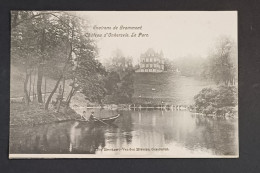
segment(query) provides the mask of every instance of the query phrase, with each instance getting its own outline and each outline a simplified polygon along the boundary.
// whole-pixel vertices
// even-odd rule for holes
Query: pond
[[[200,157],[229,156],[234,156],[238,155],[238,119],[231,119],[211,117],[207,117],[199,115],[195,115],[187,111],[175,111],[143,110],[141,111],[120,111],[121,115],[114,123],[114,125],[94,126],[90,126],[86,124],[75,121],[71,121],[49,124],[41,125],[33,127],[14,127],[10,129],[10,154],[88,154],[116,156],[118,155],[137,156],[144,156],[151,155],[155,156],[184,157]],[[95,109],[95,114],[97,117],[105,113],[108,116],[113,115],[117,112],[109,110],[103,110]],[[88,109],[87,114],[94,110]]]

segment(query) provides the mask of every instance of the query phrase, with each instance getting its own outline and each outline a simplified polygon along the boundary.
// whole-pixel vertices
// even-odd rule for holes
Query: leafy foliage
[[[119,85],[119,87],[115,94],[115,95],[117,99],[117,103],[123,103],[121,104],[130,103],[132,102],[132,98],[134,91],[133,83],[134,81],[134,75],[133,77],[134,72],[133,71],[129,71],[123,78],[121,81],[121,85]]]
[[[105,80],[105,87],[108,95],[112,95],[113,94],[117,91],[118,87],[118,83],[120,82],[120,77],[118,73],[114,71],[110,72],[109,72]]]
[[[106,92],[104,86],[104,79],[106,72],[104,68],[100,62],[96,60],[97,54],[98,54],[95,42],[84,36],[84,26],[80,20],[73,20],[73,28],[72,49],[72,67],[71,71],[69,71],[68,75],[73,81],[72,85],[73,92],[78,91],[82,92],[86,97],[86,99],[93,102],[97,101],[100,103]]]
[[[205,62],[203,66],[204,66],[202,74],[205,78],[209,79],[213,79],[217,84],[223,84],[227,85],[231,84],[231,85],[235,84],[235,80],[237,77],[237,58],[235,42],[230,39],[231,38],[225,37],[221,37],[217,42],[215,47],[213,50],[212,49],[207,62]]]
[[[132,63],[132,59],[133,58],[124,56],[122,51],[120,49],[116,49],[112,54],[111,58],[106,60],[105,64],[104,62],[106,68],[108,72],[108,74],[105,79],[106,98],[105,98],[104,102],[111,104],[111,103],[116,104],[132,103],[132,96],[134,92],[133,87],[133,80],[134,68]]]
[[[74,72],[74,76],[76,80],[76,84],[79,86],[79,90],[86,96],[86,99],[92,102],[96,102],[96,101],[101,104],[102,100],[105,96],[106,92],[104,79],[105,79],[106,72],[104,68],[98,61],[94,60],[94,57],[84,57],[86,58],[78,60],[79,65],[77,67]]]
[[[52,78],[57,79],[57,86],[61,80],[61,78],[70,79],[74,82],[71,83],[71,91],[67,100],[69,102],[71,98],[78,90],[85,94],[86,98],[92,101],[100,101],[106,92],[104,84],[104,80],[106,72],[103,66],[96,59],[98,53],[95,42],[89,38],[85,37],[88,26],[87,22],[76,16],[66,12],[44,11],[36,11],[32,12],[26,11],[13,11],[11,14],[12,19],[11,54],[13,63],[23,64],[28,68],[34,67],[38,68],[44,64],[44,70],[43,74]],[[47,108],[52,96],[54,94],[51,94],[46,103],[46,110]],[[51,92],[54,93],[57,87]]]
[[[233,113],[233,107],[237,106],[236,93],[237,95],[236,88],[233,86],[221,86],[217,89],[207,88],[205,88],[198,94],[194,97],[195,103],[195,108],[197,112],[203,113],[207,115],[208,114],[224,115],[226,113]]]

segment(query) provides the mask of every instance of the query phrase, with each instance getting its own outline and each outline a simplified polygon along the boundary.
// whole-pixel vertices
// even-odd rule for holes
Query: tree
[[[217,84],[221,84],[222,83],[226,85],[230,85],[229,84],[233,85],[235,84],[235,80],[237,76],[237,58],[235,42],[230,39],[230,38],[226,37],[222,37],[218,39],[218,40],[215,47],[209,56],[209,58],[208,62],[204,64],[204,69],[203,74],[206,78],[213,79]]]
[[[86,96],[85,99],[90,101],[93,102],[98,102],[101,106],[102,102],[102,101],[106,94],[106,92],[104,84],[103,76],[99,75],[94,75],[91,77],[89,77],[84,85],[82,85],[82,89],[81,92]]]
[[[48,66],[50,70],[48,71],[50,72],[54,72],[52,75],[56,76],[57,80],[55,85],[45,104],[45,110],[47,110],[50,102],[59,85],[59,84],[62,79],[69,78],[71,72],[74,65],[73,59],[72,55],[74,51],[73,44],[74,46],[75,35],[76,17],[68,15],[68,14],[63,13],[59,16],[55,15],[55,17],[59,19],[58,25],[59,26],[52,29],[56,32],[53,33],[58,37],[57,41],[62,41],[57,45],[60,45],[56,47],[58,51],[51,51],[50,53],[51,55],[57,57],[50,61],[52,65]],[[59,102],[61,102],[63,97],[63,93],[61,99],[60,97]],[[71,97],[71,93],[70,91],[69,97]],[[61,92],[64,93],[64,91]],[[64,89],[64,84],[63,87]]]
[[[108,59],[106,59],[104,64],[106,68],[109,72],[113,72],[111,71],[117,72],[120,76],[120,78],[123,78],[124,75],[128,73],[126,72],[133,69],[132,58],[133,57],[128,57],[124,56],[123,52],[119,49],[117,49],[112,52],[112,56]]]
[[[101,101],[104,96],[105,92],[103,79],[106,74],[105,70],[101,63],[96,60],[97,54],[98,54],[96,45],[94,41],[87,37],[85,37],[85,33],[87,32],[88,24],[76,16],[68,15],[69,14],[62,16],[62,21],[65,21],[69,26],[68,28],[69,32],[67,40],[70,46],[67,61],[63,66],[64,67],[60,74],[64,78],[69,79],[73,82],[70,83],[71,89],[65,101],[66,107],[68,108],[72,98],[77,92],[81,92],[85,95],[88,100],[93,101],[97,101],[101,103]],[[61,81],[58,79],[57,84]],[[58,88],[54,88],[55,91]]]
[[[80,47],[79,52],[81,52],[76,55],[77,56],[76,63],[77,64],[75,70],[73,71],[74,83],[78,88],[73,90],[78,90],[86,96],[86,99],[92,102],[97,102],[102,105],[102,100],[105,96],[106,95],[105,84],[105,79],[106,73],[105,69],[100,62],[96,60],[97,49],[96,49],[95,45],[91,44],[91,40],[85,40]]]
[[[227,113],[234,114],[234,108],[237,104],[237,100],[236,98],[237,92],[235,87],[233,86],[219,86],[217,89],[207,88],[202,89],[194,98],[195,102],[195,108],[197,112],[203,113],[207,115],[208,114],[224,115]]]
[[[41,92],[42,78],[44,75],[52,78],[56,80],[56,83],[52,91],[48,97],[45,104],[45,109],[48,110],[49,104],[61,81],[63,81],[63,89],[61,97],[59,99],[59,105],[62,101],[63,97],[65,80],[71,80],[71,89],[66,99],[65,98],[66,107],[68,107],[72,98],[78,91],[84,93],[87,99],[101,103],[104,96],[106,94],[105,83],[106,72],[103,66],[96,59],[98,53],[95,42],[91,38],[85,37],[85,33],[87,32],[88,24],[87,22],[74,15],[63,12],[39,12],[15,11],[11,13],[12,23],[11,51],[12,59],[15,63],[23,62],[25,69],[25,74],[24,90],[26,103],[29,104],[29,98],[27,88],[27,86],[32,69],[37,68],[38,75],[37,84],[38,102],[42,103]]]
[[[33,69],[37,64],[39,53],[37,50],[37,40],[33,38],[37,38],[37,31],[34,30],[34,24],[30,21],[25,20],[23,23],[20,23],[19,28],[12,29],[11,36],[11,63],[13,63],[22,66],[24,69],[25,74],[24,89],[24,98],[26,105],[29,105],[30,100],[27,88],[28,84],[28,80],[33,70]],[[13,26],[17,26],[18,20],[22,20],[33,13],[29,12],[20,12],[16,11],[13,13],[11,13],[12,21],[11,23],[13,28]]]
[[[123,78],[121,81],[121,85],[118,90],[116,94],[119,99],[118,102],[121,103],[130,103],[132,102],[132,98],[134,91],[134,70],[130,71],[128,71],[128,72]]]
[[[67,49],[67,46],[64,50],[64,46],[61,46],[66,38],[67,26],[65,27],[59,16],[63,16],[61,12],[49,12],[27,11],[13,11],[11,14],[12,23],[11,42],[11,53],[13,62],[19,64],[20,61],[26,61],[22,63],[28,68],[32,68],[37,67],[37,90],[38,102],[42,104],[42,91],[41,93],[42,79],[44,74],[45,64],[53,65],[47,62],[52,61],[56,58],[60,58],[62,56],[57,56],[55,55]],[[63,50],[59,49],[63,47]],[[25,82],[29,82],[26,79]],[[26,89],[24,89],[24,90],[26,94]],[[24,85],[26,88],[27,84]]]
[[[172,72],[176,71],[176,66],[174,62],[174,61],[171,60],[166,58],[165,61],[165,66],[164,67],[165,71]]]
[[[132,60],[133,61],[131,57],[126,57],[120,49],[116,49],[116,50],[112,52],[112,56],[108,59],[106,60],[105,65],[105,66],[108,71],[108,75],[105,80],[105,86],[107,93],[108,97],[106,97],[106,102],[109,103],[116,103],[114,104],[123,103],[130,103],[132,100],[132,96],[134,91],[133,88],[133,81],[134,69]]]
[[[114,71],[110,72],[109,72],[105,80],[105,87],[108,95],[113,95],[111,94],[115,93],[118,88],[118,84],[120,81],[120,77],[118,73]]]

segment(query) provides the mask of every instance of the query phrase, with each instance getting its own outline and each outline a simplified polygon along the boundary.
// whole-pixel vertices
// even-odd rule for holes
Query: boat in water
[[[79,122],[88,123],[96,125],[107,125],[112,124],[119,116],[120,118],[120,114],[118,114],[116,115],[111,117],[105,118],[101,118],[99,119],[95,118],[92,120],[76,119],[75,120]]]

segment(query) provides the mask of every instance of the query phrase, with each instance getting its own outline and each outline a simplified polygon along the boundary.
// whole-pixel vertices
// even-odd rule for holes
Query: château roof
[[[163,52],[162,51],[159,53],[155,52],[153,48],[149,48],[144,54],[141,54],[141,58],[144,57],[149,57],[151,55],[152,56],[156,56],[158,58],[163,58]]]
[[[153,50],[155,49],[150,48],[144,53],[147,54],[154,54],[157,53]]]

